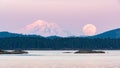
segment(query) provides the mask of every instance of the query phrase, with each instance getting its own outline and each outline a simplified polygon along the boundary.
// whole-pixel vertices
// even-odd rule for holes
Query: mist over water
[[[110,51],[106,51],[105,50],[106,54],[74,54],[75,51],[29,51],[29,54],[17,55],[0,55],[0,68],[120,68],[120,51],[118,50],[108,50]],[[62,53],[64,52],[73,52],[71,53]]]

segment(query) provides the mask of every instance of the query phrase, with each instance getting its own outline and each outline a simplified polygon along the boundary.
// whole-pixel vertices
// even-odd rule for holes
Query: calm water
[[[0,68],[120,68],[120,50],[105,50],[106,54],[74,54],[75,51],[29,51],[28,50],[29,54],[25,54],[13,55],[15,54],[11,55],[0,55]],[[72,52],[70,53],[63,53],[65,52]]]

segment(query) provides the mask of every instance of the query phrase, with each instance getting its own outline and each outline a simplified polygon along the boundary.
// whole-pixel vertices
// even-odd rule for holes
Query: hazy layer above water
[[[106,54],[82,54],[64,53],[62,52],[68,52],[66,51],[28,51],[31,53],[28,55],[0,55],[0,68],[120,68],[120,51],[106,51]],[[73,52],[75,51],[71,51],[69,52]]]

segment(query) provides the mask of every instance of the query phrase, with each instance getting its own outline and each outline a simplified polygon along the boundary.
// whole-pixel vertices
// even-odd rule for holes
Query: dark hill
[[[41,37],[43,36],[35,35],[26,35],[14,33],[6,32],[8,31],[2,31],[4,32],[0,32],[0,38],[4,38],[17,37]]]
[[[0,32],[0,38],[13,37],[20,37],[24,35],[20,34],[12,33],[4,31],[5,32]]]
[[[115,38],[120,38],[120,28],[112,30],[96,35],[97,36],[93,36],[93,38],[112,38],[117,39]]]

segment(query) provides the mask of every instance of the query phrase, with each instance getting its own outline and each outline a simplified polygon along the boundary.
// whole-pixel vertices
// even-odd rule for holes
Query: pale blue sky
[[[94,24],[97,28],[97,33],[99,33],[103,32],[107,30],[115,29],[116,28],[120,28],[120,1],[118,0],[0,0],[0,31],[6,31],[15,32],[19,32],[19,29],[24,28],[24,26],[29,24],[35,21],[41,19],[39,20],[44,20],[48,22],[52,22],[56,23],[62,27],[63,28],[67,30],[76,35],[83,35],[82,30],[83,26],[87,24]]]

